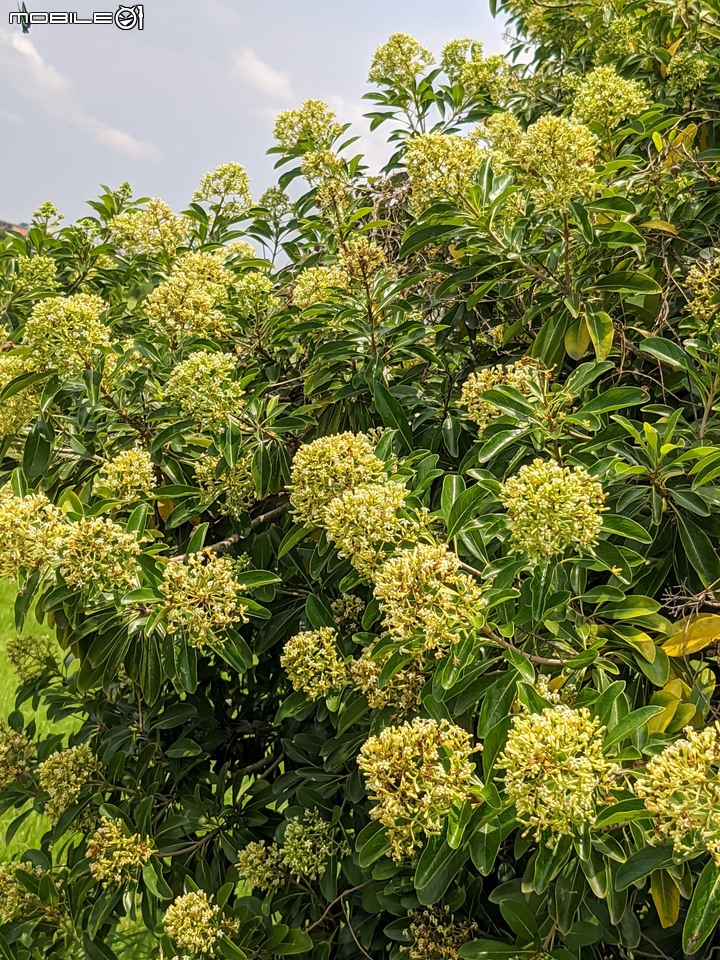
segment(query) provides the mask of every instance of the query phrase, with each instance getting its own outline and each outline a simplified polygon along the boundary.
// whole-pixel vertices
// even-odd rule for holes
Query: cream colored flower
[[[483,431],[493,419],[501,415],[497,407],[481,398],[484,393],[499,386],[509,386],[526,397],[532,396],[532,385],[537,383],[542,377],[547,376],[542,364],[529,357],[524,357],[514,363],[507,366],[500,364],[471,373],[463,385],[460,403],[468,409],[468,416],[479,426],[479,432]]]
[[[196,422],[200,428],[221,427],[228,422],[229,417],[242,411],[244,391],[235,378],[237,359],[234,355],[202,350],[193,353],[174,368],[166,383],[164,392],[167,400],[179,406],[183,414]]]
[[[537,839],[555,847],[560,837],[577,833],[595,822],[598,806],[612,801],[609,793],[619,768],[603,755],[603,726],[586,708],[576,709],[561,704],[545,709],[539,714],[522,713],[514,717],[505,748],[498,760],[498,767],[504,770],[504,784],[508,797],[515,805],[518,819]]]
[[[154,464],[149,453],[138,446],[120,452],[102,467],[95,480],[95,488],[105,488],[111,497],[124,502],[132,501],[142,496],[149,496],[155,485]]]
[[[268,844],[261,842],[251,842],[237,853],[235,866],[240,877],[251,884],[253,888],[265,892],[273,891],[279,888],[285,880],[285,867],[280,849],[276,843]]]
[[[678,855],[687,855],[701,846],[705,847],[720,868],[720,726],[717,722],[701,730],[685,729],[683,738],[669,744],[648,762],[646,772],[641,774],[633,788],[654,818],[654,835],[659,843],[669,839]]]
[[[470,758],[474,750],[470,736],[465,730],[446,721],[417,718],[397,726],[388,726],[378,735],[369,738],[361,748],[358,760],[373,806],[369,815],[386,826],[394,860],[399,860],[412,855],[428,836],[439,834],[452,805],[467,798],[473,770]]]
[[[66,810],[78,801],[83,787],[94,779],[98,768],[97,760],[87,743],[57,751],[38,766],[38,780],[41,790],[50,796],[45,805],[45,814],[55,823]]]
[[[347,289],[348,283],[348,278],[345,272],[338,266],[319,266],[306,269],[297,276],[293,292],[293,303],[302,309],[333,299],[341,292]]]
[[[103,817],[99,826],[89,840],[86,855],[91,862],[90,867],[91,876],[105,888],[114,885],[120,885],[135,879],[142,866],[149,861],[152,854],[152,844],[148,839],[136,834],[128,833],[120,820]]]
[[[98,590],[126,589],[136,585],[140,569],[137,560],[141,552],[141,543],[133,533],[126,532],[124,528],[107,517],[94,517],[80,519],[66,528],[60,546],[60,571],[68,586]]]
[[[301,818],[294,818],[288,824],[285,830],[281,852],[282,861],[293,876],[316,880],[324,873],[331,857],[343,855],[347,851],[346,843],[335,839],[335,829],[332,824],[324,820],[316,809],[306,811]]]
[[[291,493],[290,500],[294,515],[299,520],[314,526],[323,525],[326,510],[331,501],[346,491],[361,484],[376,482],[387,476],[385,464],[374,453],[374,445],[368,436],[349,432],[321,438],[303,446],[296,453],[293,462],[290,489]]]
[[[295,635],[286,643],[280,661],[295,690],[303,691],[313,701],[339,693],[348,681],[347,670],[337,648],[337,634],[333,628],[324,627],[314,631],[304,631]]]
[[[166,911],[163,924],[165,932],[176,945],[182,949],[212,954],[214,945],[222,934],[218,915],[220,909],[204,891],[193,891],[176,898]]]
[[[386,42],[377,48],[374,54],[368,77],[369,81],[377,84],[388,83],[394,86],[412,86],[420,75],[424,73],[435,61],[431,52],[410,35],[398,32],[393,34]]]
[[[648,107],[648,96],[645,87],[639,82],[622,78],[612,66],[602,66],[596,68],[582,78],[574,97],[572,112],[575,119],[584,124],[594,122],[599,124],[607,130],[614,130],[623,119],[636,117]]]
[[[532,463],[521,467],[517,474],[504,482],[500,489],[500,500],[507,509],[511,539],[517,549],[532,558],[551,557],[563,553],[571,546],[586,548],[595,544],[602,525],[602,515],[605,495],[601,484],[582,467],[562,467],[553,461],[546,461],[536,458]]]
[[[79,293],[68,297],[53,297],[38,301],[23,329],[21,346],[31,351],[33,364],[39,369],[55,370],[62,376],[69,378],[80,378],[84,370],[98,366],[104,349],[112,342],[111,329],[99,319],[106,307],[105,301],[93,294]]]
[[[232,275],[223,265],[222,258],[213,253],[198,251],[185,254],[175,261],[169,277],[156,286],[144,302],[145,313],[151,326],[174,343],[193,337],[222,337],[230,330],[231,320],[219,309],[227,298]]]
[[[164,569],[163,578],[159,588],[165,599],[165,614],[168,634],[180,633],[185,636],[191,645],[201,648],[210,643],[222,645],[224,641],[223,632],[234,624],[247,621],[247,607],[240,599],[242,590],[235,576],[235,565],[231,559],[207,551],[203,553],[191,553],[182,560],[170,560]]]
[[[474,139],[452,135],[436,134],[421,134],[410,139],[404,156],[411,187],[411,200],[414,211],[418,214],[437,201],[450,201],[458,205],[462,204],[471,185],[483,157],[483,151]]]
[[[398,643],[412,648],[432,651],[439,657],[451,646],[461,640],[480,621],[485,602],[480,589],[472,578],[459,571],[459,559],[443,544],[419,543],[411,549],[402,550],[384,562],[374,574],[374,592],[384,616],[383,626]]]
[[[329,148],[342,131],[342,126],[337,122],[335,112],[323,101],[310,99],[303,102],[302,107],[281,112],[276,119],[274,129],[274,137],[279,146],[289,149],[304,145],[310,145],[315,149]]]
[[[202,175],[199,187],[194,191],[192,199],[197,202],[210,204],[221,208],[223,214],[228,217],[235,218],[241,216],[252,204],[252,198],[250,192],[248,175],[244,167],[236,162],[228,162],[220,165],[213,170]]]
[[[0,576],[14,578],[22,571],[44,570],[48,564],[57,561],[60,542],[65,530],[63,514],[43,493],[32,493],[22,497],[15,496],[7,484],[0,489]]]
[[[108,226],[112,239],[131,256],[141,253],[150,254],[161,252],[168,254],[174,254],[178,247],[185,243],[187,239],[188,225],[184,219],[175,215],[171,208],[159,198],[154,198],[148,201],[145,208],[126,212],[111,219]]]

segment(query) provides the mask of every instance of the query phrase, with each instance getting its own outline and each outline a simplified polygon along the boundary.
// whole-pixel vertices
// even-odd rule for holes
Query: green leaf
[[[371,385],[375,404],[384,424],[398,431],[407,452],[412,451],[413,447],[412,433],[402,408],[397,400],[383,384],[375,380]]]
[[[657,705],[650,705],[635,710],[622,719],[610,730],[607,733],[604,740],[604,750],[606,750],[630,736],[633,732],[647,723],[651,718],[659,713],[663,712],[664,707]]]
[[[481,484],[476,484],[462,492],[453,503],[450,511],[447,524],[448,528],[447,533],[448,540],[452,540],[467,528],[475,514],[481,501],[487,497],[487,489]]]
[[[604,532],[620,536],[640,542],[649,544],[654,542],[654,537],[645,527],[630,518],[612,514],[603,514],[602,520],[603,524],[602,528]]]
[[[673,859],[672,850],[660,847],[646,847],[633,854],[625,863],[620,865],[616,874],[615,885],[617,890],[623,890],[646,877],[655,871],[673,865]]]
[[[638,347],[640,351],[647,354],[676,369],[688,372],[693,372],[692,362],[681,346],[674,341],[658,337],[651,337],[642,341]]]
[[[414,878],[415,892],[421,904],[429,906],[439,901],[455,877],[469,854],[465,845],[453,850],[441,837],[431,837],[419,859]]]
[[[588,310],[585,319],[588,331],[594,347],[597,360],[602,361],[606,359],[612,347],[614,331],[614,327],[612,319],[605,311],[592,311]]]
[[[494,940],[482,939],[468,942],[459,947],[458,954],[462,960],[512,960],[519,956],[518,948]]]
[[[704,585],[709,586],[720,578],[720,559],[709,538],[698,524],[676,511],[677,526],[682,545],[688,560],[699,575]]]
[[[612,292],[634,294],[656,294],[661,292],[661,287],[653,278],[642,272],[617,271],[600,277],[594,281],[594,289],[600,292]]]
[[[517,936],[521,944],[532,944],[539,947],[539,928],[534,915],[527,904],[518,900],[506,899],[500,902],[500,912],[513,933]]]
[[[307,537],[310,532],[309,528],[303,523],[300,522],[293,525],[283,538],[278,548],[278,559],[282,559],[295,546],[300,542]]]
[[[648,394],[644,390],[634,387],[615,387],[606,391],[584,405],[567,419],[576,422],[581,421],[589,417],[611,411],[642,404],[648,402]]]
[[[706,865],[697,881],[684,923],[682,935],[683,950],[688,954],[696,953],[716,929],[720,920],[720,869],[712,859]]]

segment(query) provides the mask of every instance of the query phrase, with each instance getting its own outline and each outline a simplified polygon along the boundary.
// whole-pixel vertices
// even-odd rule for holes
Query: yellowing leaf
[[[680,902],[679,891],[673,879],[666,870],[658,870],[652,873],[650,887],[651,895],[657,911],[662,927],[667,928],[673,926],[678,919]]]
[[[655,693],[652,697],[650,702],[654,705],[659,705],[664,707],[663,712],[652,717],[648,722],[648,730],[651,734],[664,732],[672,720],[681,702],[679,697],[664,689]]]
[[[575,360],[580,360],[587,351],[591,340],[590,333],[584,318],[568,328],[564,338],[565,348],[569,356]]]
[[[163,521],[167,521],[175,506],[174,502],[170,499],[163,498],[157,501],[157,505],[158,511]]]
[[[688,618],[675,625],[676,631],[661,647],[667,655],[673,657],[681,657],[690,655],[704,649],[720,637],[720,616],[714,614],[700,615]]]
[[[677,229],[671,224],[663,220],[657,219],[645,222],[641,226],[646,229],[678,235]]]
[[[694,703],[683,703],[678,708],[671,722],[666,729],[666,732],[671,735],[679,732],[685,728],[689,724],[694,721],[697,715],[697,709]]]

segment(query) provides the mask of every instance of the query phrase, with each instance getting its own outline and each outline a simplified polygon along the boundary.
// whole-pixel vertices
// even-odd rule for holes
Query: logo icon
[[[144,24],[144,5],[140,4],[130,6],[126,6],[120,5],[114,15],[114,22],[117,27],[122,30],[131,30],[135,28],[139,30],[143,30]]]

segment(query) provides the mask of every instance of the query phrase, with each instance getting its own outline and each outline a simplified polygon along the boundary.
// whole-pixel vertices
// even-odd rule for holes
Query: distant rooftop
[[[8,221],[0,220],[0,230],[10,230],[18,232],[24,235],[28,233],[29,226],[27,223],[15,224]]]

